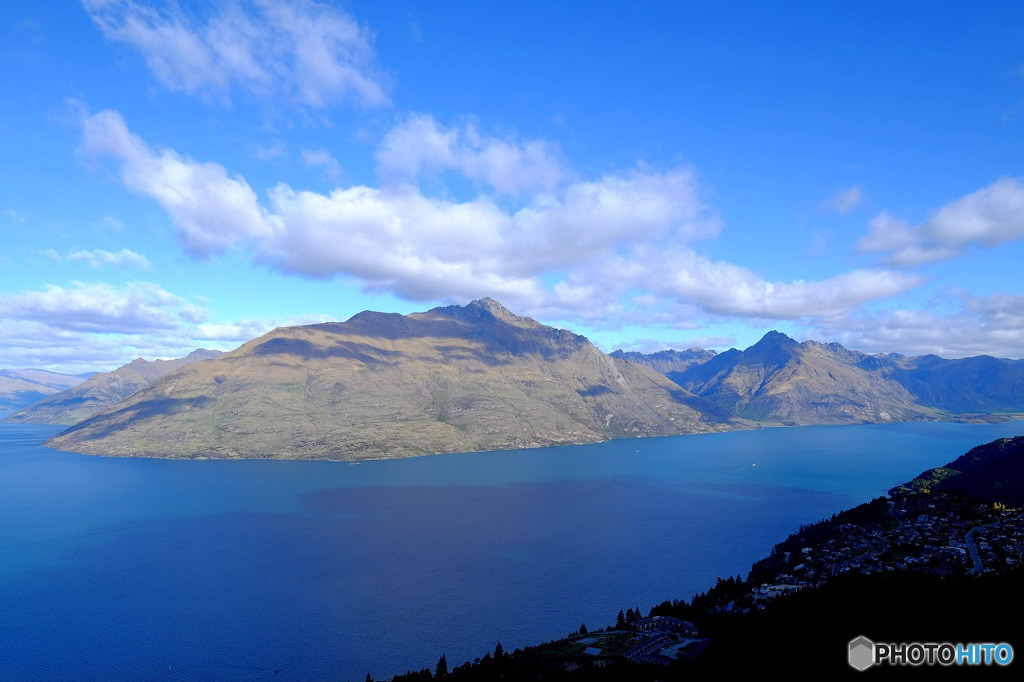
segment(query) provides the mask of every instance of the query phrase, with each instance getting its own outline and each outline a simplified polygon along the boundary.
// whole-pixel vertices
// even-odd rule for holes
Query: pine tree
[[[448,675],[448,665],[446,659],[446,655],[443,654],[439,660],[437,664],[435,674],[435,678],[442,678]]]

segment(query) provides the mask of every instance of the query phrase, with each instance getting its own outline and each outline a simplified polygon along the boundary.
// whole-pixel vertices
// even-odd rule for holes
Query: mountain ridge
[[[516,315],[491,298],[459,306],[445,306],[407,315],[363,311],[344,321],[278,328],[204,364],[177,369],[115,406],[78,423],[46,442],[53,447],[94,454],[183,457],[268,457],[354,459],[402,457],[447,452],[512,449],[595,442],[617,438],[684,434],[779,425],[870,423],[946,419],[1006,419],[1024,409],[1024,361],[977,358],[946,360],[932,356],[870,355],[833,343],[799,342],[774,329],[745,351],[666,351],[649,355],[618,351],[606,356],[584,336]],[[972,390],[971,376],[988,378]]]
[[[177,369],[110,409],[77,424],[46,442],[49,446],[94,454],[183,457],[263,457],[361,459],[597,442],[614,438],[720,431],[734,426],[733,421],[651,368],[608,357],[583,336],[512,314],[494,300],[484,299],[465,306],[447,306],[405,316],[364,311],[343,322],[279,328],[217,358]]]

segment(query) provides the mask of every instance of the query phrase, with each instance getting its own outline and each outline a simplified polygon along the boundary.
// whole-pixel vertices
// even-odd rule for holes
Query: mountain
[[[725,430],[733,425],[717,408],[684,390],[649,367],[608,357],[582,336],[514,315],[490,298],[460,306],[449,306],[409,315],[362,312],[346,322],[279,328],[219,357],[173,371],[122,402],[78,424],[45,443],[55,448],[95,454],[182,457],[259,457],[351,460],[596,442],[613,438],[666,435]]]
[[[620,349],[610,353],[610,357],[646,365],[663,374],[667,374],[671,372],[681,372],[695,365],[703,364],[715,356],[717,352],[694,347],[683,351],[675,350],[664,350],[649,354],[631,351],[627,352]]]
[[[906,421],[936,417],[940,412],[935,407],[919,404],[914,395],[893,376],[894,372],[875,371],[861,366],[871,356],[848,350],[837,344],[824,344],[813,341],[798,342],[773,330],[744,352],[733,349],[717,355],[702,364],[692,366],[680,372],[669,372],[667,376],[685,389],[708,400],[733,415],[758,421],[788,424],[813,424]]]
[[[910,358],[893,354],[884,356],[867,356],[860,361],[860,366],[879,373],[900,383],[912,394],[917,402],[954,414],[1016,412],[1024,410],[1024,360],[1012,360],[981,356],[950,360],[931,355]]]
[[[9,416],[5,421],[16,423],[74,424],[118,403],[168,373],[188,364],[217,357],[222,352],[199,348],[184,358],[149,361],[139,358],[109,373],[98,373],[72,387],[49,396]]]
[[[0,370],[0,412],[17,410],[58,392],[68,389],[85,381],[86,377],[64,374],[36,369],[23,369],[19,370]]]

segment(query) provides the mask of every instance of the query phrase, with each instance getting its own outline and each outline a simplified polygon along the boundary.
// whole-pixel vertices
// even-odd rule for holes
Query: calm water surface
[[[0,424],[0,679],[309,680],[363,680],[368,672],[379,678],[434,665],[443,652],[451,665],[482,655],[500,641],[507,650],[561,636],[585,623],[592,628],[611,624],[619,610],[692,595],[709,587],[718,576],[745,574],[752,563],[799,526],[885,493],[888,488],[994,438],[1024,434],[1024,423],[994,425],[916,424],[794,428],[614,442],[597,445],[494,453],[473,453],[365,463],[254,461],[175,461],[92,457],[52,451],[38,444],[57,428]]]

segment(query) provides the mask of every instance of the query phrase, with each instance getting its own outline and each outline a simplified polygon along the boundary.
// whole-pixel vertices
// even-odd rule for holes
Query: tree
[[[437,664],[435,674],[435,678],[440,678],[444,677],[448,675],[448,665],[446,659],[446,655],[443,654],[440,658]]]
[[[585,624],[586,623],[581,623],[581,625],[579,631],[580,635],[584,635],[588,634],[588,630]]]
[[[504,650],[499,640],[496,645],[493,656],[495,660],[501,660],[504,656]]]
[[[624,612],[620,609],[616,621],[616,629],[620,629],[624,628],[626,623],[625,618]]]

